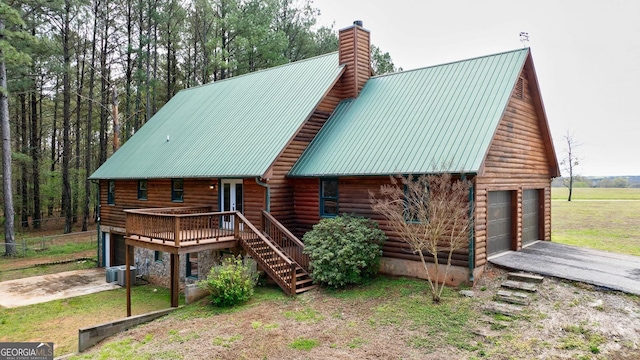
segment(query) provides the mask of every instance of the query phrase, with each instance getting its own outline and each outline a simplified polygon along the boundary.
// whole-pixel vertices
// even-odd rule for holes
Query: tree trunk
[[[152,101],[151,112],[152,117],[157,111],[157,105],[156,93],[158,65],[158,33],[158,13],[157,15],[158,10],[157,8],[158,0],[154,0],[154,10],[153,15],[154,23],[153,30],[154,34],[153,37],[153,45],[154,49],[153,52],[154,56],[153,63],[153,80],[154,78],[153,87]]]
[[[101,68],[101,93],[100,124],[99,149],[99,165],[103,164],[107,158],[108,137],[107,130],[109,113],[108,115],[109,97],[109,85],[108,81],[109,77],[107,65],[108,42],[109,18],[108,20],[109,15],[105,13],[103,36],[101,42],[101,58],[100,62]],[[108,8],[108,4],[104,6]]]
[[[134,133],[137,132],[140,127],[140,116],[141,90],[140,92],[141,84],[141,77],[139,73],[140,69],[142,69],[142,56],[143,52],[142,49],[144,44],[143,41],[143,25],[144,21],[143,12],[144,2],[140,0],[138,2],[138,19],[139,23],[138,32],[138,40],[137,57],[136,61],[137,63],[136,86],[135,84],[136,93],[134,122],[133,129]]]
[[[124,126],[123,143],[128,139],[131,133],[131,128],[129,120],[131,115],[131,88],[133,67],[132,58],[132,25],[133,21],[132,16],[132,0],[127,0],[127,54],[126,58],[125,81],[125,107]]]
[[[147,30],[145,62],[146,69],[145,70],[145,85],[146,95],[145,122],[148,122],[151,116],[151,101],[150,74],[151,42],[151,38],[152,20],[153,18],[151,6],[151,2],[152,1],[148,0],[147,26]]]
[[[88,227],[90,212],[91,183],[88,177],[92,170],[91,165],[92,121],[94,86],[96,46],[97,28],[97,14],[100,2],[99,0],[94,0],[94,19],[92,39],[92,51],[89,78],[89,94],[88,109],[86,129],[85,172],[86,172],[85,181],[85,192],[83,214],[82,231],[87,231]]]
[[[36,97],[37,90],[41,95],[41,91],[38,91],[38,87],[36,84],[31,95],[31,148],[32,170],[33,192],[32,197],[33,201],[32,222],[34,229],[39,229],[42,215],[40,196],[40,154],[41,138],[39,133],[38,114],[38,101]]]
[[[77,85],[76,104],[76,108],[75,141],[75,156],[73,180],[73,201],[72,208],[73,218],[72,220],[74,224],[78,222],[78,212],[80,192],[80,175],[81,143],[81,118],[82,96],[81,98],[84,82],[84,72],[86,52],[86,39],[82,51],[79,51],[76,56],[76,79]],[[80,54],[82,52],[82,61],[80,58]],[[86,176],[90,176],[87,173]]]
[[[71,233],[72,227],[71,186],[70,188],[69,173],[70,147],[69,129],[70,125],[70,108],[71,92],[69,75],[70,71],[70,51],[69,47],[70,29],[70,13],[71,9],[70,0],[65,0],[65,9],[62,39],[63,51],[63,142],[62,165],[62,205],[65,216],[64,233]]]
[[[58,106],[58,94],[59,78],[56,76],[55,88],[54,105],[52,124],[51,147],[51,154],[50,177],[49,182],[53,178],[55,170],[55,166],[57,159],[57,128]],[[47,215],[51,218],[53,215],[55,199],[54,193],[55,192],[51,191],[48,204]]]
[[[14,214],[12,186],[11,157],[11,143],[7,88],[7,77],[3,51],[0,47],[0,84],[0,114],[3,156],[2,160],[3,170],[3,185],[4,205],[5,255],[12,256],[16,254],[15,238],[14,233]],[[4,20],[0,16],[0,41],[4,41]]]
[[[21,173],[19,186],[20,192],[20,200],[21,204],[20,208],[21,220],[21,228],[29,228],[28,189],[28,173],[26,164],[21,161],[20,172]],[[28,121],[26,101],[26,94],[20,94],[21,112],[20,130],[15,139],[20,143],[16,147],[24,156],[28,155],[28,134],[27,136]]]

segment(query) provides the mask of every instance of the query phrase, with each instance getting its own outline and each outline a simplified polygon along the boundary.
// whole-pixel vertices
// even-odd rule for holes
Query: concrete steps
[[[533,274],[523,273],[519,273],[509,272],[508,275],[507,279],[522,282],[531,283],[535,283],[539,284],[543,282],[544,278],[544,277],[539,275]]]
[[[502,289],[498,290],[494,297],[494,301],[488,303],[483,309],[486,313],[499,314],[511,317],[517,317],[522,311],[524,307],[528,306],[531,302],[530,295],[537,292],[537,284],[541,284],[544,279],[542,276],[523,273],[509,273],[507,280],[501,284]]]

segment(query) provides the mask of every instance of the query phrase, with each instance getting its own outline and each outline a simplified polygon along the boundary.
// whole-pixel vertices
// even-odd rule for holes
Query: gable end
[[[533,64],[529,55],[515,85],[508,103],[491,142],[489,149],[484,159],[480,173],[481,176],[488,176],[541,177],[550,178],[559,176],[559,169],[546,117],[540,96],[535,72],[532,68]]]

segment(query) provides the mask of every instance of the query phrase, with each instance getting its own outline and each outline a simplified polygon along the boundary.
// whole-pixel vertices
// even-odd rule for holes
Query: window
[[[197,279],[198,277],[198,253],[190,253],[186,254],[186,276],[190,278],[194,278]]]
[[[162,262],[163,261],[162,256],[162,252],[158,251],[154,251],[154,261],[158,262]]]
[[[147,184],[147,180],[139,180],[138,183],[138,200],[147,200],[148,190]]]
[[[338,179],[321,179],[320,184],[320,215],[324,217],[335,217],[338,213]]]
[[[183,202],[184,190],[184,184],[183,179],[173,179],[172,182],[172,189],[171,198],[173,202]]]
[[[108,183],[108,189],[107,199],[108,205],[114,205],[115,203],[115,181],[113,180],[109,180]]]

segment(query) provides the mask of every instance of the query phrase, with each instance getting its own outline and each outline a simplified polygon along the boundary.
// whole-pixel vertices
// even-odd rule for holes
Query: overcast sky
[[[371,41],[385,52],[389,52],[395,64],[407,70],[522,48],[518,33],[529,32],[530,41],[526,44],[531,48],[556,152],[560,160],[565,154],[564,134],[569,130],[581,145],[576,151],[581,159],[578,174],[592,176],[615,175],[640,175],[640,0],[521,1],[507,0],[499,1],[455,0],[443,1],[392,0],[314,0],[314,6],[321,10],[320,25],[335,24],[336,30],[351,25],[354,20],[362,20],[365,28],[371,31]]]

